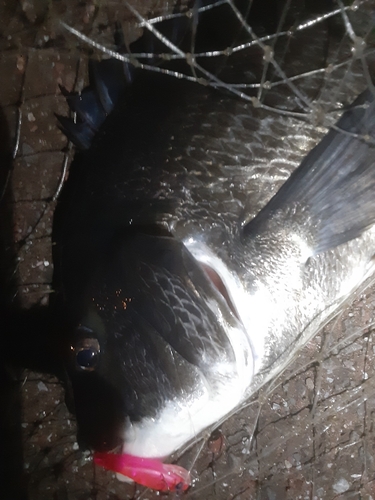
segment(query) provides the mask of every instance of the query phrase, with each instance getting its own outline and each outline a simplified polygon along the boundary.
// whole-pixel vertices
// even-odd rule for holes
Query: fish
[[[77,125],[62,119],[64,129],[85,151],[77,153],[55,214],[54,255],[56,295],[52,306],[63,336],[70,332],[67,368],[72,384],[80,437],[87,445],[101,452],[121,447],[122,453],[145,459],[163,459],[197,437],[200,432],[216,424],[286,366],[293,353],[330,319],[347,296],[373,272],[374,210],[371,194],[373,187],[373,91],[362,92],[309,155],[308,147],[321,133],[314,124],[307,128],[312,137],[298,136],[300,118],[295,110],[304,96],[298,95],[290,110],[284,108],[291,96],[270,94],[265,104],[252,95],[248,101],[230,84],[223,84],[215,72],[210,85],[175,79],[162,72],[150,73],[135,71],[122,90],[124,96],[96,132],[97,103],[92,110],[92,98],[107,111],[113,98],[103,76],[101,63],[92,67],[96,85],[95,91],[67,99],[83,121]],[[281,163],[262,166],[259,151],[278,147]],[[307,155],[296,170],[291,144],[298,142]],[[277,98],[282,111],[270,120],[266,113]]]

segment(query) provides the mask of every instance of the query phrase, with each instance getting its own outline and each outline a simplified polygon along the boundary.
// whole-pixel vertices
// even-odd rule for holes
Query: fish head
[[[86,446],[97,451],[120,449],[125,453],[140,457],[164,458],[191,440],[204,429],[215,423],[242,401],[252,373],[252,357],[244,328],[206,270],[192,255],[183,243],[171,237],[140,233],[122,237],[101,256],[92,272],[82,295],[80,307],[81,315],[74,329],[74,336],[70,348],[68,366],[74,397],[79,439]]]

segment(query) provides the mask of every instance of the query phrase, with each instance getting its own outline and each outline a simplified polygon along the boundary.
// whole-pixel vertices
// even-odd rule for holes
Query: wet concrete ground
[[[373,329],[375,297],[370,288],[356,296],[352,305],[305,347],[285,374],[255,397],[248,405],[220,427],[221,433],[198,445],[181,457],[179,463],[188,469],[192,464],[193,487],[182,497],[200,499],[367,499],[375,498],[375,463],[374,436],[375,394]],[[0,104],[6,117],[13,148],[19,131],[19,141],[10,180],[13,200],[7,199],[7,205],[13,208],[13,235],[18,256],[17,269],[18,288],[16,302],[25,309],[35,304],[46,305],[52,289],[51,226],[56,199],[64,177],[66,162],[72,155],[65,138],[56,125],[54,113],[67,114],[67,108],[59,90],[59,83],[70,90],[83,87],[87,71],[87,55],[91,52],[58,25],[59,18],[103,42],[111,44],[114,18],[131,19],[130,11],[114,2],[23,1],[4,0],[0,5]],[[9,491],[4,499],[28,498],[32,500],[134,499],[179,498],[178,494],[164,495],[118,482],[112,474],[94,467],[90,457],[77,448],[75,422],[65,405],[63,389],[55,377],[30,371],[20,371],[6,366],[3,379],[10,393],[4,396],[7,429],[13,432],[10,448],[16,452],[3,457],[15,476],[8,477]],[[135,4],[146,15],[156,15],[162,6],[161,2]],[[22,456],[16,453],[22,437]],[[374,9],[375,3],[367,2],[367,8]],[[18,468],[22,457],[23,471]]]

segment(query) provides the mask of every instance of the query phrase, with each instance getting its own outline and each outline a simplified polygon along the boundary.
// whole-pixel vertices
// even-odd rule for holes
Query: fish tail
[[[60,87],[61,91],[65,97],[70,109],[75,113],[77,117],[76,121],[64,116],[56,115],[61,129],[68,138],[80,149],[88,149],[95,135],[106,118],[112,111],[124,92],[129,80],[131,74],[130,67],[127,63],[114,59],[109,59],[100,61],[89,60],[89,68],[90,86],[86,88],[80,93],[69,93],[65,88]]]
[[[243,235],[248,236],[258,233],[267,220],[277,217],[280,223],[280,214],[290,217],[292,213],[297,220],[301,235],[308,235],[312,256],[347,242],[359,236],[375,223],[375,104],[373,92],[368,89],[360,95],[318,145],[311,151],[277,193],[257,216],[243,228]]]
[[[60,85],[60,90],[65,97],[70,110],[76,114],[76,120],[60,115],[56,115],[61,130],[76,147],[84,150],[89,149],[96,134],[107,117],[114,109],[125,93],[127,87],[133,83],[136,67],[146,64],[153,66],[161,62],[148,59],[148,55],[156,51],[155,45],[159,44],[158,49],[165,48],[164,43],[156,38],[154,34],[146,29],[141,38],[130,44],[130,54],[122,55],[128,51],[120,25],[117,23],[115,29],[115,40],[118,56],[100,61],[89,60],[89,86],[79,93],[69,92]],[[163,23],[163,38],[180,43],[188,31],[191,32],[193,21],[184,16]],[[193,20],[198,16],[194,15]]]

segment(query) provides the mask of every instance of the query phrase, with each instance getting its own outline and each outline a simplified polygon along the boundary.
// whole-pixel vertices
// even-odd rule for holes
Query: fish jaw
[[[172,464],[164,464],[161,460],[145,458],[126,454],[100,453],[98,452],[94,454],[94,463],[107,469],[117,473],[118,478],[125,480],[129,479],[149,488],[164,492],[179,491],[185,491],[191,485],[190,473],[182,467]]]

